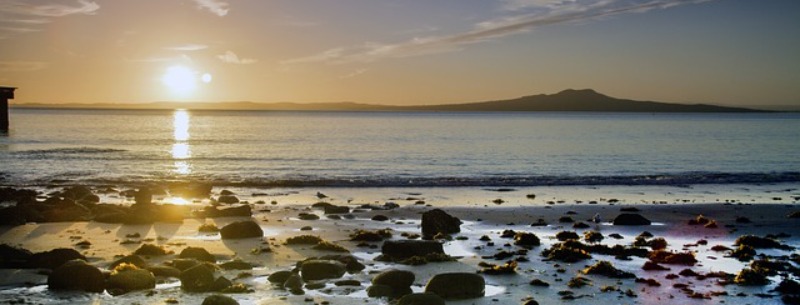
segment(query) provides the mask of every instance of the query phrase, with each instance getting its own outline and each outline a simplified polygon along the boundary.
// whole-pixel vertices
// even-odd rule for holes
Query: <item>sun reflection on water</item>
[[[181,109],[176,109],[173,116],[174,137],[175,143],[172,145],[171,154],[174,161],[174,167],[173,172],[182,175],[187,175],[192,173],[192,164],[185,159],[191,158],[191,148],[188,142],[190,135],[189,131],[190,125],[190,116],[187,110]]]

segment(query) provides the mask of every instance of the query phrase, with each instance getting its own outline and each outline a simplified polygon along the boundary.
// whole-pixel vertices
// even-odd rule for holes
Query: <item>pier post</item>
[[[9,105],[8,100],[14,98],[14,92],[16,88],[12,87],[0,87],[0,131],[5,131],[5,132],[9,131]]]

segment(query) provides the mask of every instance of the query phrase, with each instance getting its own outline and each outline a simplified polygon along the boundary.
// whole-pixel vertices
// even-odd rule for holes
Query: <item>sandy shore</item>
[[[388,304],[388,299],[368,298],[366,290],[377,273],[389,269],[403,269],[414,272],[413,292],[423,292],[428,280],[437,274],[449,272],[478,273],[482,262],[500,265],[516,257],[517,267],[513,273],[497,275],[481,274],[486,282],[486,296],[464,300],[448,300],[447,304],[521,304],[531,298],[542,304],[569,302],[576,304],[700,304],[717,303],[740,304],[781,304],[781,296],[773,290],[784,275],[769,276],[770,284],[750,286],[732,284],[720,286],[718,277],[669,276],[688,268],[699,274],[721,271],[735,275],[751,263],[726,256],[728,252],[713,251],[712,247],[720,245],[733,249],[736,238],[748,234],[762,237],[773,234],[778,242],[791,247],[800,247],[800,219],[789,219],[787,215],[800,210],[798,184],[773,185],[666,187],[545,187],[514,189],[490,188],[442,189],[311,189],[277,190],[229,189],[241,200],[253,208],[253,218],[263,230],[263,238],[221,239],[219,234],[197,232],[201,224],[215,224],[218,228],[250,217],[188,218],[181,223],[160,223],[132,225],[86,222],[33,223],[0,227],[0,243],[23,248],[35,253],[58,248],[75,248],[94,266],[105,269],[116,259],[132,253],[144,244],[159,245],[173,254],[146,258],[149,264],[159,264],[172,260],[186,247],[202,247],[215,256],[218,264],[239,259],[256,266],[251,270],[223,270],[219,273],[251,288],[253,292],[227,295],[243,304]],[[107,293],[60,292],[47,290],[47,273],[39,269],[1,269],[0,274],[0,303],[23,301],[38,304],[86,303],[119,304],[163,304],[169,300],[182,304],[198,304],[211,293],[184,292],[178,278],[158,277],[157,288],[114,296]],[[641,268],[648,258],[632,256],[627,261],[594,252],[589,259],[571,263],[545,260],[541,252],[560,242],[555,237],[560,231],[573,231],[581,235],[587,231],[597,231],[604,235],[601,245],[630,245],[644,230],[667,240],[667,250],[693,253],[698,262],[695,266],[667,265],[670,271],[646,271]],[[452,240],[443,240],[445,253],[457,259],[451,262],[431,262],[419,267],[379,261],[381,242],[373,242],[371,248],[349,238],[358,230],[391,229],[393,240],[407,239],[403,235],[420,234],[421,213],[439,208],[462,221],[459,233],[452,234]],[[289,237],[311,234],[344,247],[366,266],[364,270],[329,281],[320,289],[305,289],[304,295],[295,295],[267,281],[268,276],[278,271],[292,269],[299,260],[333,253],[314,249],[309,245],[286,245]],[[616,268],[661,283],[658,287],[636,282],[634,278],[619,279],[582,273],[583,269],[601,260],[612,262]],[[534,233],[542,242],[525,253],[510,239],[500,238],[504,230]],[[617,216],[632,210],[653,222],[646,226],[616,226],[611,223]],[[311,205],[319,201],[349,207],[351,216],[332,219]],[[758,253],[799,266],[788,257],[799,252],[788,249],[758,249]],[[102,203],[130,204],[132,199],[112,194],[100,195]],[[701,214],[717,223],[716,229],[688,223]],[[576,275],[589,279],[589,285],[578,288],[567,286]],[[361,208],[365,203],[383,207],[388,201],[400,207],[384,210]],[[343,279],[359,281],[360,286],[334,286],[334,282]],[[516,253],[512,257],[498,260],[491,257],[501,251]],[[549,283],[550,287],[537,287],[529,284],[535,278]],[[318,220],[299,220],[300,213],[319,215]],[[155,202],[176,202],[176,197],[156,196]],[[208,204],[209,199],[187,203],[199,209]],[[682,289],[685,285],[705,299],[697,299]],[[565,301],[563,291],[571,291],[578,299]],[[387,221],[372,220],[375,215],[387,216]],[[587,224],[587,228],[573,228],[578,221]],[[546,226],[530,226],[541,218]],[[211,197],[217,198],[221,189],[215,188]],[[781,273],[796,280],[796,274]],[[610,238],[616,232],[622,239]],[[91,245],[77,246],[86,240]],[[491,241],[480,240],[485,234]],[[270,252],[253,251],[267,248]]]

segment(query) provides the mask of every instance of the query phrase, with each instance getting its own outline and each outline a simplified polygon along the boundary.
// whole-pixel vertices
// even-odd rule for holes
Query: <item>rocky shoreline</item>
[[[634,204],[618,199],[597,198],[596,202],[556,202],[527,206],[502,206],[510,198],[533,200],[537,195],[504,190],[507,200],[498,199],[485,206],[436,205],[437,194],[413,193],[402,198],[386,193],[387,200],[362,203],[313,190],[300,190],[306,203],[283,204],[280,194],[219,190],[203,183],[118,188],[106,186],[76,186],[45,190],[37,189],[0,188],[0,274],[6,278],[0,285],[0,301],[16,304],[59,304],[92,300],[104,303],[239,304],[349,304],[356,300],[368,304],[547,304],[557,302],[646,303],[654,299],[678,305],[702,301],[800,304],[800,271],[799,236],[792,236],[800,227],[800,209],[791,204],[744,203],[731,200],[726,203],[674,203]],[[181,197],[181,205],[165,199]]]

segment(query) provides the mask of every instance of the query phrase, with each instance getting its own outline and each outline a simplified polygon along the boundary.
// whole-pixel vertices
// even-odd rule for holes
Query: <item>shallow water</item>
[[[188,180],[193,179],[210,180],[220,184],[238,183],[251,186],[373,186],[590,185],[729,183],[748,183],[800,181],[800,114],[649,114],[579,113],[382,113],[304,112],[61,110],[11,109],[12,131],[0,139],[0,184],[48,184],[54,181],[121,182],[168,179]]]

